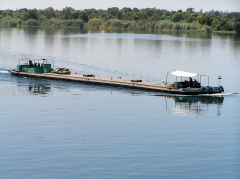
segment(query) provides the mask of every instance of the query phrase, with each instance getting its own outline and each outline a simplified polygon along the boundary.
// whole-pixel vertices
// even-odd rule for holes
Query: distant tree
[[[155,10],[154,8],[147,8],[143,10],[145,15],[145,19],[147,19],[152,20],[154,16]]]
[[[120,10],[120,11],[122,15],[122,19],[129,20],[133,19],[132,18],[132,9],[130,8],[125,8],[127,7],[123,8]]]
[[[197,20],[198,14],[196,13],[191,13],[193,14],[188,14],[186,20],[188,22],[192,22]]]
[[[110,18],[111,17],[115,17],[116,18],[118,16],[119,12],[119,8],[117,7],[111,7],[113,8],[109,8],[108,7],[107,12]]]
[[[133,8],[132,11],[134,13],[141,11],[137,8]]]
[[[18,11],[23,12],[27,12],[29,10],[26,8],[21,8],[23,9],[19,9]]]
[[[178,22],[182,20],[183,20],[183,13],[179,12],[177,13],[175,13],[172,17],[172,21],[174,22]]]
[[[170,12],[168,11],[164,11],[163,15],[167,18],[167,17],[171,16]]]
[[[219,17],[215,18],[214,18],[211,25],[212,25],[212,28],[217,31],[221,30],[225,30],[223,28],[226,22],[226,21]]]
[[[187,8],[186,11],[187,14],[192,14],[194,12],[194,8]]]
[[[13,13],[15,13],[11,10],[7,10],[3,13],[7,16],[13,17]]]
[[[97,10],[93,8],[91,9],[85,9],[84,12],[86,12],[89,18],[89,19],[94,18],[98,17],[97,16]],[[100,13],[104,12],[102,11],[104,10],[99,10]],[[105,13],[107,12],[105,11],[104,11]]]
[[[30,26],[38,26],[39,25],[37,21],[33,19],[28,19],[26,22],[27,25]]]
[[[107,18],[107,12],[104,10],[99,10],[99,16],[98,17],[103,19],[106,20]],[[88,19],[90,20],[91,19],[88,14]]]
[[[30,18],[34,19],[38,19],[38,13],[37,9],[32,9],[34,10],[29,10],[29,14]]]
[[[212,17],[210,15],[206,14],[200,14],[202,15],[198,16],[198,20],[200,24],[207,25],[211,26],[212,22]]]
[[[154,14],[154,20],[156,20],[156,21],[161,19],[163,14],[164,13],[160,10],[156,10]]]
[[[234,18],[232,21],[233,26],[233,30],[236,31],[239,35],[240,33],[240,17],[238,18]]]
[[[135,12],[133,15],[133,19],[136,21],[138,21],[140,18],[140,13],[139,12]]]
[[[33,10],[29,10],[25,12],[24,16],[24,20],[32,19],[36,19],[34,20],[38,19],[38,13],[37,9],[31,9]]]
[[[70,7],[66,7],[62,9],[62,14],[64,19],[67,20],[71,18],[71,14],[73,10],[74,12],[74,9]]]
[[[144,8],[144,10],[139,11],[140,19],[141,20],[146,20],[148,16],[147,12]]]
[[[56,17],[55,10],[51,7],[49,7],[45,9],[44,8],[43,13],[46,17],[46,18],[50,19],[51,18]]]
[[[75,10],[73,10],[69,13],[71,13],[70,18],[71,19],[78,19],[80,14],[80,12]]]
[[[88,22],[89,20],[89,18],[86,12],[83,11],[79,13],[79,18],[84,22]]]

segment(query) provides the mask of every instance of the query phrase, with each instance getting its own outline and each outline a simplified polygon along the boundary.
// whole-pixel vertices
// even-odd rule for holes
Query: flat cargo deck
[[[14,70],[9,71],[12,75],[29,77],[36,78],[42,78],[46,79],[59,80],[77,82],[91,84],[107,86],[112,86],[126,88],[138,89],[142,90],[159,92],[163,92],[179,94],[183,94],[182,92],[178,92],[180,91],[176,88],[166,87],[165,83],[159,82],[153,82],[145,81],[137,82],[125,79],[119,78],[94,77],[86,77],[82,75],[78,74],[72,74],[68,75],[52,73],[36,73],[22,72],[18,72]]]

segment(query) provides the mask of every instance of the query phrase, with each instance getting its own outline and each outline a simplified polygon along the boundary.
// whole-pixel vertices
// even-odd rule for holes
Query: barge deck
[[[21,76],[35,78],[41,78],[45,79],[58,80],[76,82],[88,84],[92,84],[106,86],[113,86],[117,87],[126,88],[136,89],[148,91],[162,92],[178,94],[184,94],[184,92],[180,92],[178,89],[171,87],[167,87],[165,83],[161,82],[138,81],[136,81],[119,78],[95,77],[96,76],[89,77],[83,76],[85,75],[75,74],[58,74],[50,72],[51,73],[35,73],[23,72],[19,72],[15,70],[11,70],[10,73],[13,75],[17,76]]]

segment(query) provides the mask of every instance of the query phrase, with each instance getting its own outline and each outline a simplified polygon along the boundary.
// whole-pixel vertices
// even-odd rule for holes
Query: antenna
[[[222,78],[219,74],[218,78],[219,82],[219,86],[220,86],[220,82],[222,79]]]

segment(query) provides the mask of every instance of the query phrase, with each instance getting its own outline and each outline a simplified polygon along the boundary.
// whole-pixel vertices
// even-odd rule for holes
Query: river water
[[[239,94],[240,90],[240,38],[234,35],[202,34],[191,33],[187,34],[175,33],[153,34],[115,33],[93,32],[82,32],[74,30],[22,29],[9,29],[1,28],[0,34],[0,177],[5,179],[60,178],[202,178],[240,178],[240,98]],[[225,89],[224,96],[200,96],[196,97],[176,96],[168,96],[164,94],[80,84],[55,81],[13,77],[6,71],[14,68],[21,57],[46,58],[54,61],[55,67],[66,67],[77,73],[93,73],[97,75],[121,77],[132,79],[142,79],[154,81],[165,81],[166,73],[177,69],[210,75],[210,84],[218,85],[217,75],[224,77],[221,83]]]

